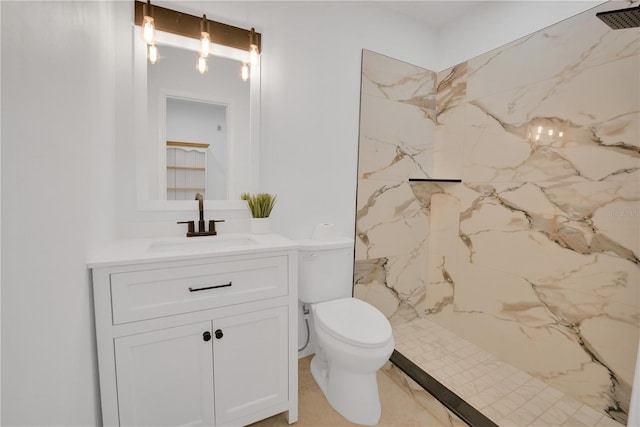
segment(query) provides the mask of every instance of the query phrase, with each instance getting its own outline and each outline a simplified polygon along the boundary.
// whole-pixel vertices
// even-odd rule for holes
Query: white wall
[[[2,330],[2,246],[0,243],[0,331]],[[2,200],[0,197],[0,241],[2,241]],[[0,379],[2,376],[2,339],[0,338]],[[2,388],[0,385],[0,424],[2,424]],[[0,154],[0,195],[2,192],[1,190],[2,186],[2,157]],[[2,55],[0,55],[0,82],[2,79]],[[0,129],[2,129],[2,107],[0,104]],[[0,153],[2,153],[2,132],[0,132]],[[2,84],[0,84],[0,99],[2,99]],[[2,9],[0,6],[0,22],[2,22]],[[0,31],[0,47],[2,44],[2,34]],[[0,337],[3,336],[0,332]]]
[[[430,68],[436,56],[433,34],[409,21],[403,16],[370,3],[303,3],[267,14],[274,21],[264,28],[263,94],[261,182],[265,190],[278,193],[279,201],[274,211],[272,221],[274,228],[293,238],[309,238],[316,223],[333,222],[343,235],[353,236],[355,223],[355,205],[359,119],[361,52],[364,48]],[[283,26],[283,22],[294,22],[293,26]]]
[[[0,330],[1,332],[2,325],[1,318],[2,320],[1,310],[2,302],[1,295],[2,271],[1,267],[2,263],[2,252],[1,250],[2,246],[0,243]],[[2,418],[2,395],[1,391],[2,387],[0,385],[0,425]],[[2,208],[1,197],[0,199],[0,242],[1,240],[1,228]],[[2,360],[1,356],[2,352],[1,339],[0,340],[0,379],[1,377],[1,372]],[[1,153],[0,156],[0,195],[1,193],[1,170],[2,172],[1,163]],[[2,59],[0,54],[0,82],[1,80]],[[1,121],[2,116],[1,111],[1,104],[0,107],[0,130],[2,127]],[[0,134],[0,154],[1,152],[2,143],[1,131]],[[0,47],[2,42],[1,31],[0,33]],[[1,21],[1,13],[2,9],[0,6],[0,23]],[[1,83],[0,86],[0,99],[2,99],[1,92]]]
[[[99,414],[92,297],[86,261],[87,256],[108,242],[114,234],[113,184],[115,171],[113,147],[114,124],[112,16],[110,3],[99,2],[1,2],[2,60],[2,313],[2,425],[96,425]]]

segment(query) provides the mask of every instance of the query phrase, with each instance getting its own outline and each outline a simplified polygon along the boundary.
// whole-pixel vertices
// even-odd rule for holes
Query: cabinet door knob
[[[223,333],[221,329],[217,329],[215,332],[215,335],[216,339],[221,339],[223,337]]]
[[[211,339],[211,333],[208,331],[207,331],[203,333],[203,339],[206,343],[206,341],[210,341]]]

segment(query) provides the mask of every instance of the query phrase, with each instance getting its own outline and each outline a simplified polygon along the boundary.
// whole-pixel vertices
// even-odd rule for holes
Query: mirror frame
[[[169,200],[153,199],[149,193],[149,168],[159,166],[149,158],[146,153],[148,146],[147,69],[146,45],[140,36],[141,28],[134,24],[132,28],[133,58],[133,94],[136,182],[137,211],[173,211],[192,210],[193,200]],[[239,199],[240,192],[257,192],[259,187],[260,113],[261,74],[259,57],[258,63],[250,68],[250,84],[249,121],[250,125],[248,146],[249,164],[246,169],[250,175],[247,180],[249,188],[239,188],[234,174],[236,169],[232,164],[227,167],[233,172],[228,174],[228,197],[238,196],[238,199],[214,200],[205,200],[206,209],[225,210],[246,210],[246,202]],[[198,40],[162,31],[156,29],[156,38],[159,45],[166,45],[198,52]],[[212,49],[215,55],[241,61],[248,61],[248,51],[228,46],[213,43]],[[230,140],[229,149],[231,153],[235,152],[234,143]],[[240,160],[231,154],[236,163]]]

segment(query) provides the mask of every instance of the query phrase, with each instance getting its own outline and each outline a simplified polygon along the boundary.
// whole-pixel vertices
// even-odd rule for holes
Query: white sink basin
[[[194,253],[213,252],[221,250],[248,247],[257,243],[250,235],[240,235],[238,236],[210,236],[183,238],[179,240],[170,240],[154,242],[149,245],[148,251],[157,253],[164,252],[187,252]]]

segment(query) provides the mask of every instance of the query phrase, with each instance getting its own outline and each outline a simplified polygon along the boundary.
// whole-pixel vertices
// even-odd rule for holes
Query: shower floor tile
[[[490,353],[454,334],[437,324],[427,319],[417,319],[410,322],[392,326],[396,350],[402,354],[498,425],[504,427],[539,426],[551,427],[580,426],[598,426],[623,427],[623,425],[513,366],[498,359]]]

